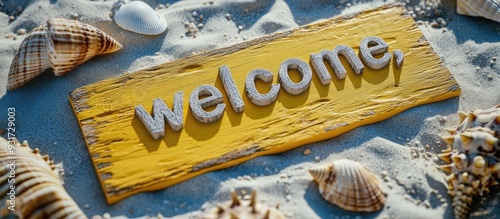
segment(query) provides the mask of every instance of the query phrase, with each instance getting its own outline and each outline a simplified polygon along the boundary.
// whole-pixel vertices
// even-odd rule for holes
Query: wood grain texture
[[[459,95],[460,87],[435,53],[410,16],[406,15],[401,6],[384,6],[379,8],[337,18],[249,41],[236,45],[181,59],[152,68],[110,79],[76,89],[69,96],[108,203],[113,203],[138,192],[162,189],[209,171],[225,168],[238,164],[257,156],[286,151],[301,145],[334,137],[357,127],[383,120],[411,107],[450,98]],[[244,90],[247,74],[253,70],[263,68],[273,73],[273,83],[256,82],[257,90],[263,94],[267,93],[273,84],[278,83],[278,70],[282,62],[292,57],[305,61],[311,66],[310,55],[326,49],[331,50],[340,44],[350,46],[359,54],[359,43],[367,36],[381,37],[389,46],[389,53],[397,49],[403,51],[405,62],[398,69],[393,58],[388,66],[379,70],[374,70],[366,66],[362,74],[355,74],[344,57],[339,58],[347,70],[345,79],[338,79],[332,69],[327,67],[332,76],[331,84],[323,85],[314,70],[310,87],[298,95],[291,95],[281,87],[277,100],[266,106],[257,106],[250,101]],[[134,106],[141,105],[150,113],[152,109],[153,99],[160,97],[171,108],[174,101],[174,93],[184,91],[184,128],[176,133],[168,126],[162,139],[154,140],[134,113]],[[226,109],[221,119],[211,124],[201,123],[194,118],[189,108],[189,94],[197,87],[205,84],[213,85],[223,93]],[[229,69],[245,105],[243,113],[234,113],[218,73],[220,67],[225,65]],[[300,73],[291,71],[290,76],[295,83],[301,80]]]

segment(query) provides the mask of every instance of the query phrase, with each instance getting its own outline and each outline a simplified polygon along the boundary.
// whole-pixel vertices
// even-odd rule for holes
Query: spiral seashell
[[[232,189],[231,194],[232,200],[224,204],[219,205],[215,208],[211,210],[200,218],[205,219],[231,219],[235,218],[258,219],[284,219],[285,217],[277,208],[267,206],[257,202],[256,199],[256,191],[252,189],[252,192],[250,196],[239,197],[237,193]]]
[[[328,165],[308,170],[319,185],[319,190],[324,199],[346,210],[369,212],[377,211],[383,207],[385,201],[385,197],[383,191],[377,178],[361,164],[352,160],[340,159]]]
[[[12,62],[8,76],[8,82],[7,87],[10,91],[18,88],[39,75],[46,70],[50,68],[50,63],[47,57],[47,40],[45,32],[45,24],[34,29],[23,41]]]
[[[90,25],[82,23],[78,21],[57,18],[48,20],[45,24],[34,29],[23,41],[12,62],[8,78],[7,90],[15,90],[48,69],[52,68],[56,76],[64,75],[75,68],[79,65],[96,55],[114,52],[122,48],[122,45],[105,33],[98,29]]]
[[[112,11],[112,15],[113,19],[117,25],[126,30],[146,35],[157,35],[163,33],[167,27],[167,23],[165,17],[158,13],[147,4],[141,1],[134,1],[127,3],[122,0],[118,0],[114,5]]]
[[[48,157],[40,155],[38,149],[31,150],[26,140],[22,145],[16,140],[8,141],[0,137],[0,175],[0,198],[6,205],[2,207],[0,217],[6,216],[6,212],[11,212],[20,218],[42,218],[65,219],[83,219],[87,218],[77,205],[64,189],[62,185],[62,164],[55,165]],[[12,199],[14,199],[15,206],[10,203]]]
[[[500,0],[457,0],[457,13],[463,15],[483,17],[489,19],[500,22]]]
[[[443,140],[447,142],[449,147],[437,156],[448,164],[437,167],[451,174],[445,178],[448,185],[448,193],[452,198],[452,203],[454,211],[454,218],[459,219],[467,218],[471,210],[471,206],[476,198],[489,192],[489,187],[493,186],[498,184],[500,179],[500,104],[495,107],[484,110],[476,110],[466,114],[462,112],[458,113],[461,124],[454,130],[448,130],[453,136],[443,137]]]

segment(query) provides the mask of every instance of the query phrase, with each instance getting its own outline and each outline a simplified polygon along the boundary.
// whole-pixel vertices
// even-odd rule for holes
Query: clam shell
[[[146,35],[157,35],[163,33],[167,27],[167,23],[165,17],[158,13],[147,4],[141,1],[134,1],[129,3],[119,4],[118,9],[115,10],[113,18],[116,24],[122,28],[130,31]]]
[[[487,18],[495,21],[500,22],[500,0],[457,0],[457,13],[462,15],[475,16]]]
[[[40,156],[38,149],[31,150],[27,142],[20,144],[16,139],[9,142],[0,137],[0,172],[2,177],[0,177],[0,200],[10,199],[9,193],[11,186],[15,186],[15,211],[6,209],[12,205],[8,204],[0,207],[0,218],[3,218],[5,212],[11,212],[20,218],[42,218],[65,219],[85,219],[87,218],[77,205],[64,189],[61,176],[63,172],[60,164],[54,165],[54,162],[50,160],[48,156]],[[12,159],[15,161],[15,177],[10,178]],[[11,154],[12,146],[15,146],[15,153]]]
[[[105,33],[98,29],[90,25],[78,21],[55,18],[47,21],[47,23],[36,28],[24,39],[12,62],[8,77],[7,90],[15,90],[48,69],[52,68],[56,76],[64,75],[84,62],[96,55],[108,53],[116,51],[123,47],[122,45]]]
[[[352,160],[340,159],[328,165],[308,170],[319,185],[319,190],[324,199],[344,209],[352,211],[356,211],[371,212],[376,211],[382,208],[385,201],[385,197],[383,191],[377,178],[361,164]]]

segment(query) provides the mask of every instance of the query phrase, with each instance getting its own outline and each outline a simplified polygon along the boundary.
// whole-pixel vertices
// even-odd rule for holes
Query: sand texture
[[[453,218],[453,213],[444,178],[446,174],[436,169],[437,161],[436,154],[445,148],[445,142],[440,139],[440,135],[447,135],[445,129],[454,128],[458,125],[457,111],[489,108],[500,103],[500,34],[500,23],[482,18],[462,16],[455,13],[455,0],[378,0],[336,1],[314,0],[309,1],[289,0],[251,0],[231,1],[227,0],[205,1],[190,0],[183,1],[155,0],[145,1],[167,19],[167,32],[156,36],[145,36],[121,29],[108,17],[114,1],[98,0],[27,0],[21,1],[5,0],[0,2],[0,70],[0,129],[7,129],[7,108],[16,108],[16,136],[21,140],[27,140],[57,162],[64,162],[66,190],[88,216],[108,214],[133,218],[156,214],[176,218],[197,218],[202,211],[229,200],[229,191],[233,189],[252,188],[257,190],[257,199],[271,206],[279,205],[282,212],[289,218]],[[424,35],[463,90],[460,97],[412,108],[379,123],[360,127],[332,139],[299,147],[288,152],[255,158],[234,167],[207,173],[162,190],[138,194],[112,205],[107,205],[79,127],[68,98],[70,92],[82,86],[207,51],[229,46],[248,40],[287,30],[340,15],[345,15],[395,2],[402,2],[419,26]],[[50,69],[16,91],[6,91],[7,77],[11,62],[21,42],[27,35],[18,35],[20,29],[31,30],[53,17],[81,20],[106,32],[125,47],[117,52],[92,58],[66,75],[57,78]],[[362,163],[377,176],[387,194],[386,203],[382,210],[374,213],[359,213],[346,211],[325,201],[307,170],[315,166],[328,163],[341,158],[348,158]],[[493,189],[490,194],[477,201],[470,218],[500,218],[498,189]],[[197,30],[187,28],[186,22],[197,26],[201,23],[203,27]],[[388,180],[382,180],[382,171],[387,171]]]

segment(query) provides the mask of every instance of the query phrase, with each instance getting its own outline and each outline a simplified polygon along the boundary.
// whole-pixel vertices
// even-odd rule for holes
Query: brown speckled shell
[[[11,64],[8,80],[7,88],[10,90],[15,90],[46,70],[52,68],[56,76],[64,75],[92,57],[96,55],[114,52],[122,48],[122,45],[105,33],[98,29],[88,24],[73,20],[69,20],[58,18],[48,20],[45,24],[34,29],[23,41]]]
[[[204,219],[231,219],[235,218],[250,219],[283,219],[286,217],[276,208],[267,206],[257,202],[256,197],[256,192],[257,191],[253,190],[250,196],[238,197],[238,194],[233,190],[231,193],[232,200],[217,207],[204,214],[201,218]]]
[[[451,174],[445,178],[448,185],[448,193],[452,198],[452,203],[454,211],[454,218],[459,219],[468,218],[470,211],[470,207],[477,196],[481,196],[488,192],[490,186],[497,185],[500,178],[500,105],[484,110],[476,110],[466,114],[460,111],[458,114],[460,118],[460,125],[454,130],[449,131],[452,136],[444,137],[449,147],[437,156],[448,164],[438,167],[441,169]]]
[[[41,218],[64,219],[83,219],[87,218],[77,205],[64,189],[62,185],[62,165],[56,165],[50,160],[48,156],[40,156],[38,149],[31,150],[26,141],[21,144],[14,140],[10,142],[0,137],[0,172],[2,177],[0,179],[0,197],[2,201],[10,199],[7,194],[10,190],[10,186],[15,186],[15,212],[7,209],[11,205],[7,202],[0,211],[0,217],[4,216],[10,211],[20,218]],[[11,162],[15,162],[15,177],[10,177],[11,168]],[[13,144],[15,147],[15,154],[12,149]]]
[[[47,39],[45,33],[45,24],[36,28],[26,37],[22,43],[11,64],[10,71],[8,75],[8,80],[7,89],[12,90],[16,89],[39,75],[46,70],[50,68],[50,63],[47,56]]]
[[[314,179],[318,182],[321,195],[328,201],[344,209],[352,211],[356,211],[371,212],[380,210],[383,206],[385,201],[385,197],[383,191],[377,178],[361,164],[351,160],[341,159],[327,165],[309,170]]]

